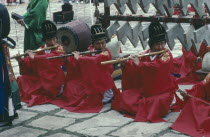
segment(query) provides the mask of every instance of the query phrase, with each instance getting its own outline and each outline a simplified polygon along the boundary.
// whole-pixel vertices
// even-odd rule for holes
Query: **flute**
[[[125,58],[114,60],[107,61],[101,62],[101,65],[112,64],[114,64],[126,61],[130,59],[128,56],[127,58]],[[164,53],[168,51],[169,50],[163,50],[161,51],[155,52],[143,54],[144,55],[138,55],[139,58],[148,56],[152,56]]]
[[[184,91],[183,91],[180,89],[179,89],[176,91],[186,95],[187,96],[188,96],[197,100],[204,103],[205,104],[209,105],[210,107],[210,103],[209,103],[204,100],[197,97],[193,96],[189,94]]]
[[[48,47],[40,49],[38,49],[31,52],[35,53],[40,52],[45,50],[54,49],[52,48],[56,48],[60,45],[56,45],[54,46]],[[11,59],[12,59],[23,56],[27,55],[27,53],[23,53],[23,54],[16,55],[10,58]]]
[[[65,54],[63,55],[51,57],[45,58],[48,60],[52,59],[61,58],[65,57],[74,56],[74,54]],[[106,51],[106,49],[104,50],[97,50],[91,51],[79,52],[80,55],[82,55],[94,53],[99,53],[103,51]]]

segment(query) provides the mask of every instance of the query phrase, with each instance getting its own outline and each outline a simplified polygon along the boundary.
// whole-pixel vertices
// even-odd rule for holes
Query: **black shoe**
[[[10,122],[0,122],[0,127],[2,127],[11,126],[12,124],[11,120]]]
[[[15,113],[14,115],[14,119],[18,119],[19,118],[18,113]]]

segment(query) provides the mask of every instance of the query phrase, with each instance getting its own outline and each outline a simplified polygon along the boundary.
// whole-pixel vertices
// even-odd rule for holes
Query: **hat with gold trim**
[[[56,25],[52,22],[48,20],[47,20],[42,23],[41,31],[42,29],[43,41],[46,41],[44,40],[48,39],[56,37],[57,33],[57,29]]]
[[[164,27],[158,22],[152,22],[149,26],[149,43],[153,44],[157,42],[166,41],[166,31]]]
[[[106,40],[106,36],[105,31],[100,24],[95,24],[91,26],[92,41],[92,42],[96,42],[102,40]]]

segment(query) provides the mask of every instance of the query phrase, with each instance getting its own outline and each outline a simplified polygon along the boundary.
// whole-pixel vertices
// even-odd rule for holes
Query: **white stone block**
[[[52,116],[45,116],[40,118],[36,120],[35,120],[28,124],[29,125],[35,127],[37,127],[45,129],[53,130],[57,129],[62,128],[69,125],[74,123],[75,121],[75,119],[69,118],[63,118]]]

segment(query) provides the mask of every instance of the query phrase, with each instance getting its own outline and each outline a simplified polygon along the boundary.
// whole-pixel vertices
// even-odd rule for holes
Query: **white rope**
[[[84,1],[83,2],[84,7],[83,5],[84,11],[84,19],[86,20],[85,7],[86,7]]]
[[[89,5],[90,3],[90,7],[91,13],[90,11],[91,16],[90,14],[91,17],[91,20],[92,24],[90,25],[93,25],[93,13],[91,12],[93,12],[91,4],[91,0],[90,1]]]
[[[19,44],[18,43],[18,38],[17,27],[17,23],[14,19],[15,24],[15,28],[16,36],[16,43],[18,50],[18,54],[20,54]]]
[[[48,6],[49,8],[50,20],[52,19],[51,16],[51,11],[50,4],[50,0],[47,2],[49,3]]]
[[[78,7],[79,9],[78,4],[76,9],[77,21],[78,19]],[[76,3],[78,2],[77,0]]]

